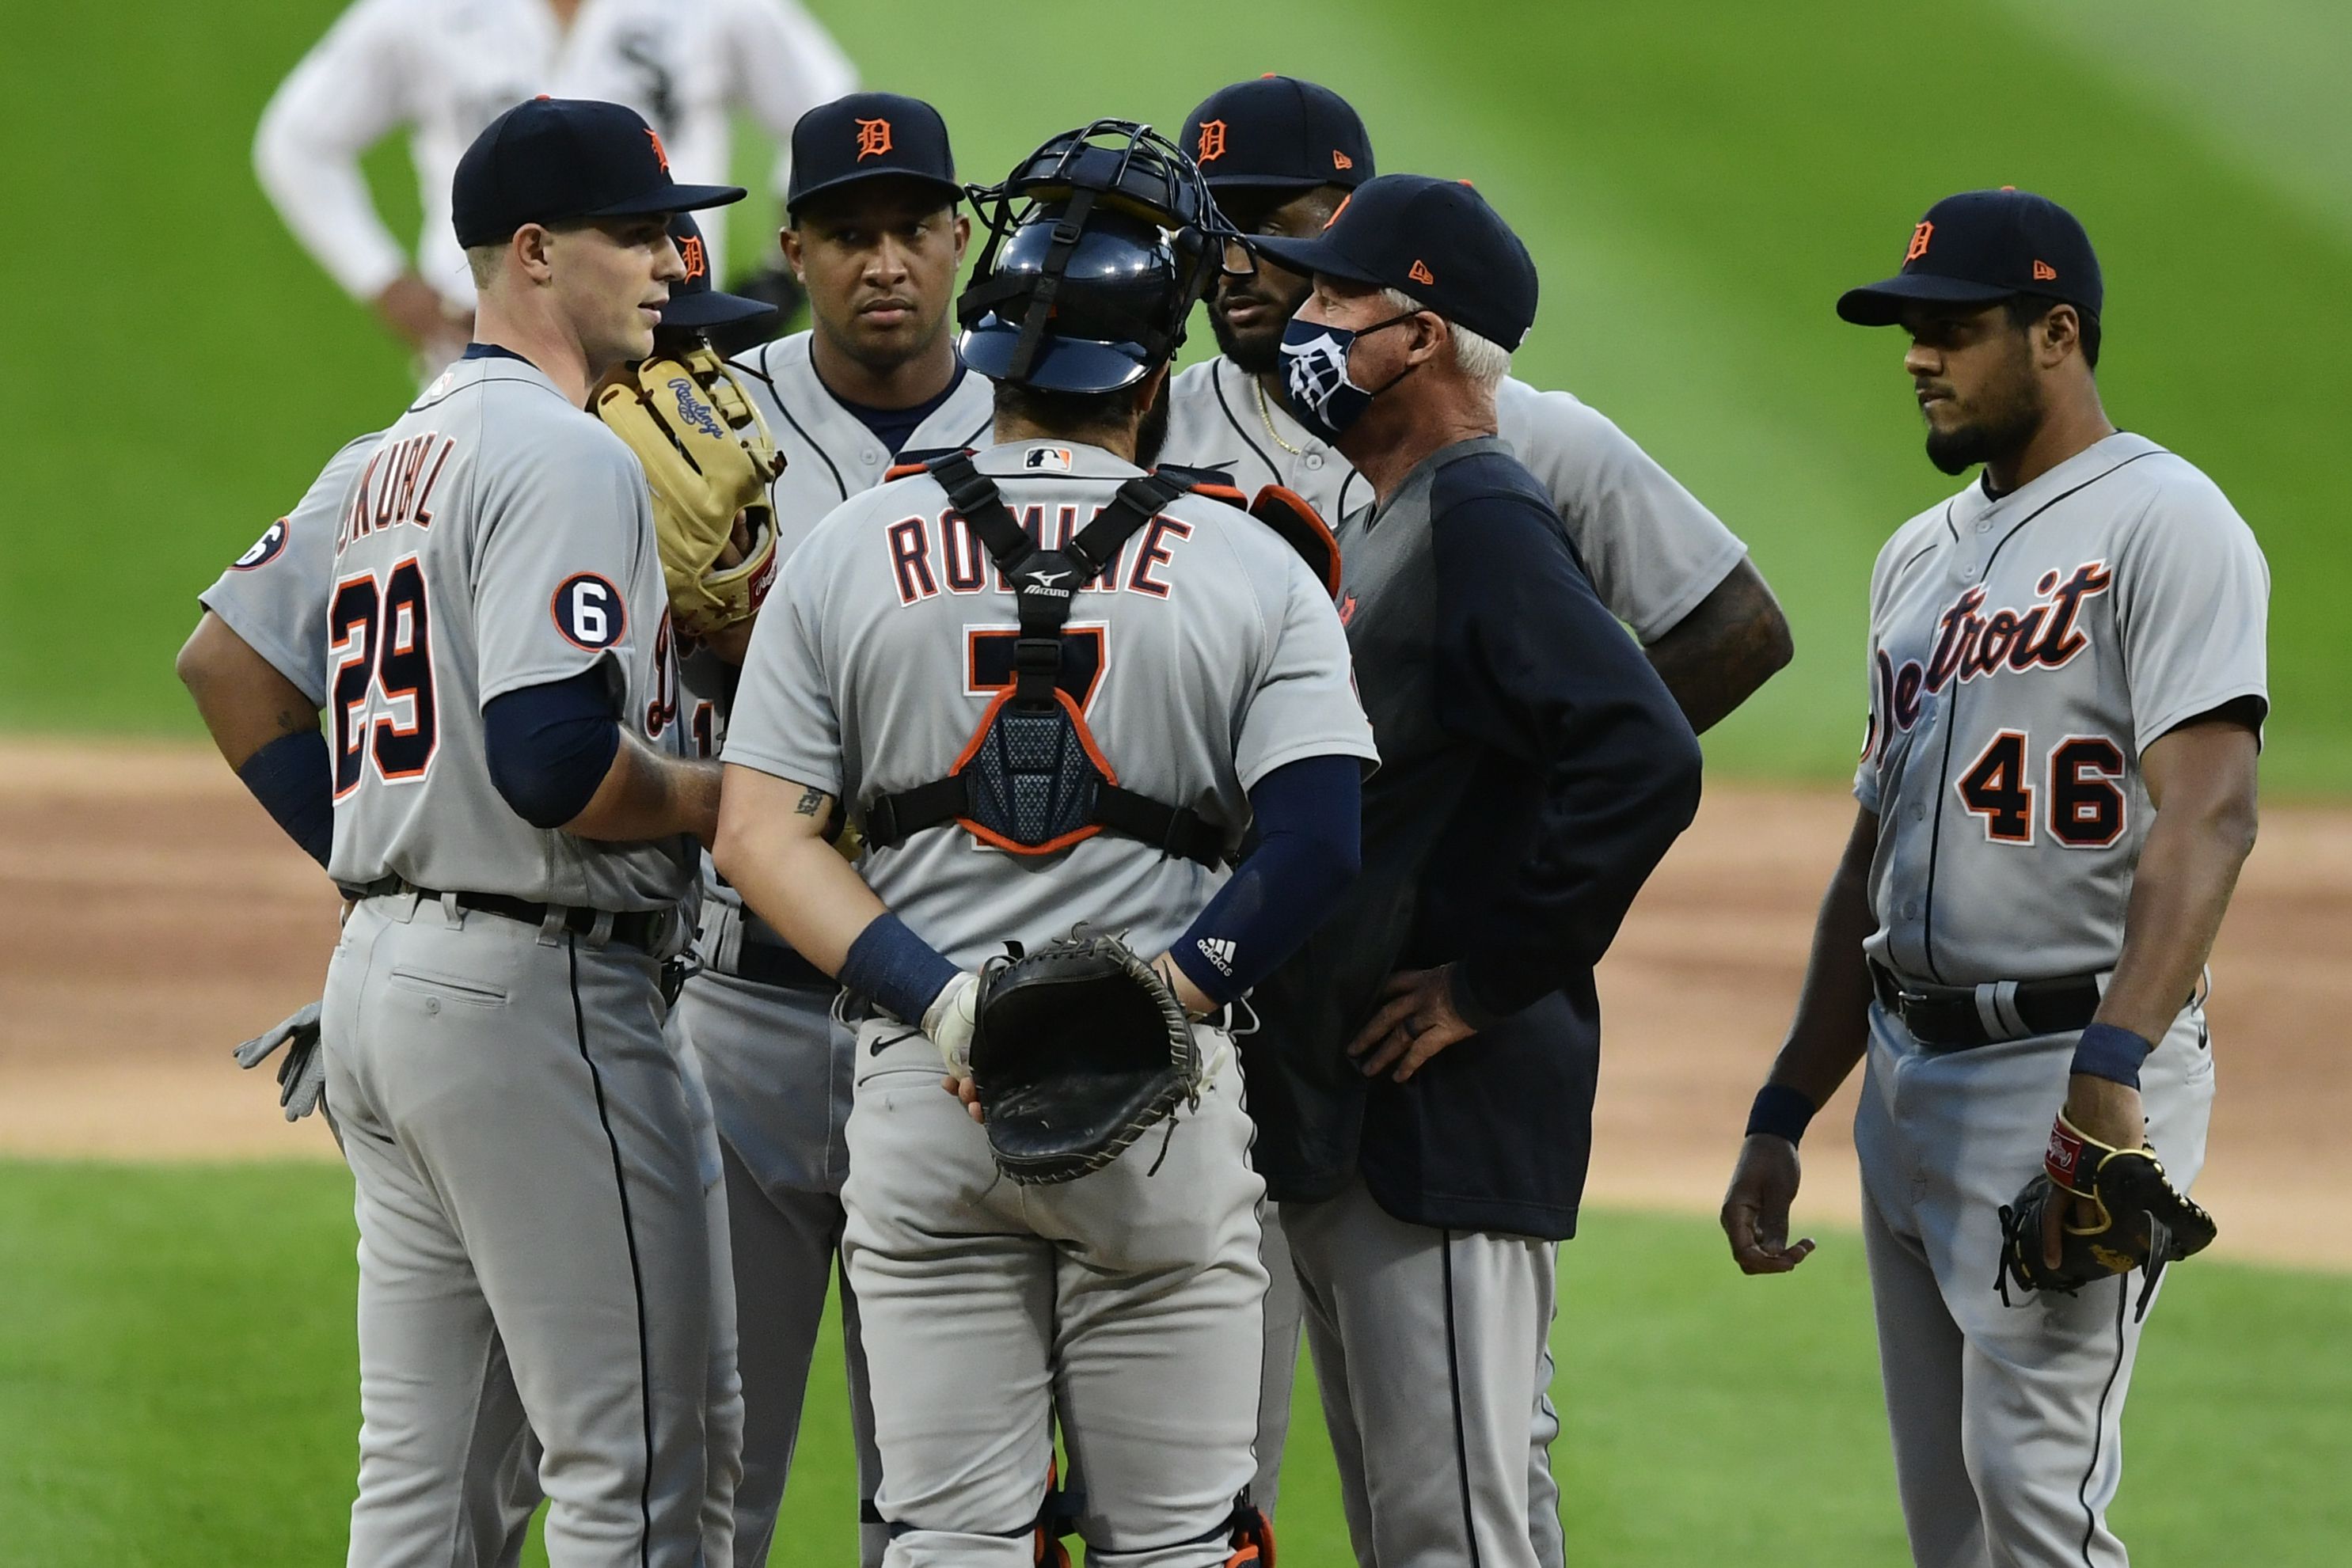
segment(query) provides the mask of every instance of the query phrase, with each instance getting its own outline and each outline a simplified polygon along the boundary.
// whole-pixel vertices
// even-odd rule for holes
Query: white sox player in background
[[[2155,1280],[2132,1273],[2014,1300],[1999,1282],[2003,1207],[2041,1166],[2055,1113],[2116,1148],[2151,1146],[2182,1188],[2202,1166],[2215,1075],[2200,975],[2254,832],[2269,573],[2252,535],[2215,485],[2183,458],[2107,421],[2095,382],[2104,289],[2091,243],[2074,216],[2043,197],[2006,188],[1948,197],[1914,227],[1901,274],[1839,300],[1848,322],[1903,327],[1931,459],[1950,475],[1984,464],[1979,480],[1904,524],[1884,548],[1871,580],[1869,734],[1853,788],[1862,810],[1823,904],[1796,1019],[1756,1104],[1721,1216],[1737,1261],[1750,1274],[1787,1271],[1813,1249],[1787,1238],[1800,1135],[1858,1059],[1866,1064],[1854,1135],[1863,1170],[1864,1229],[1898,1483],[1915,1561],[1925,1568],[2122,1568],[2126,1555],[2105,1519],[2121,1476],[2119,1419]],[[2053,1203],[2045,1249],[2068,1212]]]
[[[1234,1557],[1252,1471],[1264,1291],[1247,1120],[1228,1036],[1205,1022],[1198,1102],[1097,1171],[1055,1186],[1022,1186],[999,1176],[983,1133],[940,1080],[978,967],[1011,940],[1035,946],[1085,920],[1153,955],[1196,1018],[1234,997],[1324,917],[1355,871],[1357,778],[1372,753],[1328,588],[1270,528],[1131,461],[1184,319],[1217,264],[1218,220],[1189,162],[1137,126],[1108,121],[1041,148],[984,211],[995,237],[965,298],[964,356],[996,382],[995,444],[847,501],[802,548],[754,633],[730,729],[718,866],[811,960],[885,1012],[860,1026],[849,1139],[846,1257],[866,1319],[893,1568],[1040,1563],[1055,1416],[1087,1489],[1076,1520],[1092,1563],[1203,1568]],[[1013,815],[919,816],[916,805],[997,731],[1015,697],[1077,729],[1045,755],[1106,758],[1120,788],[1068,792],[1025,773]],[[869,841],[855,870],[824,845],[823,821],[835,800],[850,802]],[[1030,811],[1048,798],[1086,802],[1084,824],[1051,832]],[[1221,858],[1255,814],[1261,844],[1229,877]],[[1158,829],[1148,841],[1106,817],[1111,795]],[[1040,601],[1058,606],[1051,639],[1024,630]],[[1100,545],[1091,570],[1059,549]],[[1017,222],[1024,190],[1045,204]]]
[[[992,386],[959,359],[949,318],[968,231],[945,125],[928,103],[866,91],[812,110],[793,130],[784,253],[806,287],[814,328],[750,350],[735,362],[787,465],[770,486],[782,563],[838,505],[880,481],[902,452],[955,450],[986,443],[992,419]],[[706,967],[685,985],[677,1018],[705,1071],[722,1128],[745,1416],[742,1478],[736,1492],[735,1562],[742,1568],[765,1563],[797,1440],[811,1361],[843,1232],[853,1040],[831,1017],[839,986],[753,915],[706,860],[698,953]],[[845,1289],[842,1304],[862,1509],[861,1561],[879,1563],[887,1537],[872,1514],[879,1471],[856,1296]],[[701,653],[684,666],[691,732],[709,756],[723,742],[734,685],[733,669]]]
[[[1544,392],[1507,377],[1496,394],[1502,437],[1549,491],[1603,603],[1636,633],[1696,731],[1703,731],[1738,706],[1790,658],[1786,621],[1739,538],[1608,418],[1564,392]],[[1286,324],[1310,292],[1310,280],[1262,255],[1254,271],[1223,276],[1205,306],[1222,353],[1172,378],[1164,460],[1230,473],[1245,493],[1275,482],[1303,495],[1333,526],[1372,501],[1371,489],[1340,453],[1300,425],[1285,406],[1279,350]],[[1189,115],[1180,144],[1196,159],[1223,209],[1246,234],[1305,238],[1320,231],[1353,190],[1376,174],[1374,153],[1360,116],[1341,96],[1316,83],[1274,75],[1231,85],[1213,94]],[[1269,1510],[1276,1504],[1301,1331],[1302,1306],[1282,1233],[1269,1208],[1266,1371],[1255,1499]],[[1548,1450],[1559,1427],[1547,1395],[1534,1416],[1529,1479],[1531,1517],[1540,1563],[1557,1568],[1565,1555]]]
[[[640,111],[661,139],[682,180],[715,183],[730,177],[730,112],[740,108],[781,145],[799,114],[855,87],[856,69],[824,29],[794,0],[355,0],[278,89],[261,120],[253,152],[261,184],[289,229],[335,281],[416,350],[427,378],[464,346],[475,297],[463,256],[450,236],[449,183],[460,154],[497,113],[535,94],[618,101]],[[413,256],[377,214],[358,162],[368,147],[405,126],[424,215]],[[718,225],[706,235],[715,273],[724,277]],[[781,153],[775,188],[784,187]]]

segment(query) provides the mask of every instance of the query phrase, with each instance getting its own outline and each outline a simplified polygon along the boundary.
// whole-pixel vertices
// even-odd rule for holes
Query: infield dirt
[[[246,795],[215,754],[200,747],[14,741],[0,745],[0,896],[8,939],[0,945],[0,1155],[152,1159],[335,1158],[323,1124],[281,1121],[267,1071],[238,1072],[230,1047],[316,996],[336,920],[332,892]],[[1801,976],[1815,904],[1853,818],[1843,793],[1718,785],[1637,905],[1601,973],[1606,1041],[1590,1202],[1615,1207],[1714,1211],[1751,1093],[1782,1031]],[[2221,1219],[2222,1254],[2292,1265],[2352,1268],[2352,1231],[2331,1222],[2352,1198],[2352,1145],[2337,1125],[2352,1094],[2352,1060],[2329,1021],[2352,1016],[2352,811],[2273,807],[2215,954],[2210,1009],[2221,1083],[2208,1165],[2197,1192]],[[1848,1224],[1857,1214],[1848,1086],[1809,1140],[1801,1221]]]

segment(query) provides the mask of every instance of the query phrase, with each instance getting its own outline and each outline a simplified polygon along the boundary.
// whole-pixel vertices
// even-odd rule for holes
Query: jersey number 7
[[[373,572],[341,580],[331,604],[329,653],[334,667],[329,703],[334,728],[335,799],[341,800],[359,786],[365,764],[372,759],[379,778],[390,783],[424,778],[438,744],[430,641],[430,623],[424,577],[417,559],[411,555],[395,563],[381,580]]]

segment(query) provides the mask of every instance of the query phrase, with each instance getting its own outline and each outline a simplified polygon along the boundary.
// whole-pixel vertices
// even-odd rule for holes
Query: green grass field
[[[316,1563],[338,1560],[356,1458],[349,1176],[322,1164],[150,1167],[0,1163],[0,1568],[102,1563],[123,1568]],[[1601,1214],[1563,1254],[1563,1306],[1554,1338],[1565,1430],[1554,1451],[1572,1562],[1696,1568],[1838,1568],[1902,1560],[1859,1239],[1835,1232],[1806,1270],[1783,1281],[1742,1280],[1705,1221]],[[2260,1563],[2271,1568],[2341,1563],[2352,1522],[2341,1458],[2352,1446],[2352,1371],[2340,1353],[2352,1320],[2342,1281],[2199,1262],[2174,1274],[2150,1329],[2126,1423],[2128,1479],[2116,1516],[2138,1561],[2156,1565]],[[778,1568],[854,1562],[855,1488],[836,1347],[821,1350],[800,1469],[786,1502]],[[1328,1453],[1304,1376],[1280,1521],[1285,1561],[1318,1568],[1348,1560]]]
[[[1205,90],[1239,76],[1282,68],[1336,84],[1365,110],[1385,167],[1473,176],[1528,238],[1545,275],[1546,307],[1521,368],[1613,413],[1745,536],[1791,612],[1799,663],[1709,741],[1717,764],[1741,773],[1829,779],[1843,774],[1860,731],[1862,595],[1869,559],[1890,527],[1947,488],[1921,455],[1895,336],[1840,328],[1828,308],[1838,288],[1892,268],[1916,211],[1952,188],[2008,182],[2046,190],[2078,208],[2103,248],[2111,284],[2105,384],[2118,420],[2178,446],[2218,478],[2263,537],[2275,572],[2270,782],[2297,793],[2352,787],[2352,717],[2336,599],[2352,566],[2352,534],[2336,517],[2340,362],[2352,347],[2352,317],[2336,300],[2352,260],[2351,123],[2335,67],[2352,47],[2352,10],[2320,0],[2077,0],[2064,7],[1974,0],[1930,7],[1678,0],[1631,7],[1500,0],[1445,18],[1389,0],[1217,1],[1118,15],[1023,0],[986,8],[911,0],[880,19],[841,0],[814,0],[877,83],[929,95],[949,113],[969,176],[993,176],[1047,131],[1107,110],[1171,123]],[[190,6],[137,3],[28,11],[13,35],[18,123],[75,128],[0,170],[0,188],[43,232],[0,264],[24,329],[0,398],[9,488],[0,608],[0,728],[192,732],[168,657],[193,618],[193,594],[294,497],[340,442],[390,417],[407,393],[402,358],[299,252],[257,193],[247,158],[260,104],[341,0]],[[397,229],[412,226],[404,153],[388,144],[373,162]]]

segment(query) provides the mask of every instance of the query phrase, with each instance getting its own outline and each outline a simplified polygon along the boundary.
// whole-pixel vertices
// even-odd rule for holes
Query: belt
[[[759,984],[830,996],[840,989],[838,982],[789,946],[762,924],[746,914],[734,967],[719,971]]]
[[[1883,1008],[1900,1017],[1916,1041],[1933,1051],[1956,1051],[2006,1040],[2080,1030],[2093,1021],[2102,995],[2097,975],[2081,975],[2038,980],[1993,982],[1972,987],[1946,987],[1906,981],[1874,960],[1869,964],[1874,994]]]
[[[357,887],[346,887],[341,891],[355,900],[415,893],[421,902],[437,902],[452,897],[458,909],[492,915],[536,926],[545,926],[552,914],[561,928],[579,936],[592,935],[601,921],[610,920],[607,940],[655,953],[671,912],[665,910],[611,913],[583,907],[554,905],[502,894],[468,892],[448,894],[415,886],[394,875]]]

